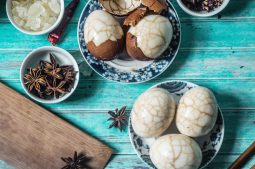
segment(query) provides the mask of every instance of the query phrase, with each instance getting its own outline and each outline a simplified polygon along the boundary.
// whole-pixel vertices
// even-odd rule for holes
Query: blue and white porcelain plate
[[[78,42],[80,50],[83,56],[92,69],[100,75],[106,79],[118,82],[127,83],[141,83],[152,79],[156,77],[165,71],[170,65],[173,61],[179,49],[181,38],[181,31],[179,18],[172,4],[167,0],[168,9],[163,15],[168,18],[171,23],[173,27],[173,37],[171,42],[167,50],[163,53],[161,57],[155,60],[151,61],[138,61],[130,58],[125,51],[118,55],[117,59],[110,61],[102,61],[97,59],[91,55],[86,46],[84,35],[84,26],[86,19],[90,13],[94,11],[102,8],[97,0],[90,0],[86,5],[83,10],[80,17],[78,25]],[[115,17],[119,20],[123,20],[123,17]]]
[[[213,160],[220,149],[221,146],[223,141],[224,133],[224,122],[223,115],[219,107],[218,110],[218,115],[215,126],[214,127],[211,132],[204,136],[195,139],[199,145],[202,151],[203,156],[202,158],[202,162],[199,168],[200,169],[201,169],[205,167]],[[143,138],[136,135],[132,127],[132,125],[129,117],[129,136],[134,149],[139,157],[152,168],[156,169],[151,160],[149,154],[150,146],[155,142],[156,138]],[[157,88],[162,88],[168,90],[173,96],[176,102],[177,103],[178,103],[180,99],[184,94],[186,92],[194,87],[198,86],[197,85],[189,82],[183,81],[166,81],[168,82],[163,82],[156,85],[151,88],[159,87]],[[162,135],[180,133],[177,128],[174,122],[171,125]]]

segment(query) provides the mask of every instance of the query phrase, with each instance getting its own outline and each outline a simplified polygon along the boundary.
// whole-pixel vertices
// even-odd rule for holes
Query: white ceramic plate
[[[218,109],[218,115],[215,126],[214,127],[211,132],[204,136],[195,139],[198,143],[202,151],[203,156],[202,161],[202,162],[199,168],[201,169],[205,167],[213,160],[220,149],[221,146],[223,141],[224,133],[224,122],[223,115],[219,107]],[[150,158],[149,154],[150,146],[155,142],[156,138],[143,138],[136,135],[132,127],[131,121],[131,118],[129,118],[129,127],[128,125],[129,131],[129,136],[134,149],[139,157],[152,168],[156,168],[153,164]],[[152,87],[153,88],[157,87],[165,89],[173,95],[176,102],[177,104],[183,94],[192,88],[197,86],[197,85],[190,82],[182,81],[167,81],[158,84]],[[174,122],[175,121],[174,119],[171,125],[162,135],[178,133],[180,133],[177,129],[177,128]]]

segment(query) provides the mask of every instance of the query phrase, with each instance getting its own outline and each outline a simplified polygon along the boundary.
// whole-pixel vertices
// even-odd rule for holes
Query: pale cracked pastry
[[[175,102],[173,97],[167,90],[160,88],[152,88],[140,95],[134,104],[132,111],[131,120],[132,126],[136,134],[142,137],[156,137],[163,133],[170,125],[173,120],[175,113],[176,107]]]
[[[126,15],[137,8],[141,5],[141,1],[139,0],[99,0],[99,1],[103,7],[106,11],[115,15]]]
[[[202,159],[202,154],[201,150],[199,146],[194,140],[187,136],[180,134],[168,134],[170,135],[166,135],[159,138],[155,141],[150,149],[150,158],[155,166],[159,169],[196,169],[200,166]]]
[[[173,30],[172,26],[170,22],[167,18],[160,15],[148,15],[138,22],[138,24],[134,26],[131,26],[127,33],[126,40],[126,48],[129,55],[130,56],[136,59],[141,60],[151,60],[159,57],[168,47],[171,41],[173,34]]]
[[[216,99],[214,95],[209,89],[202,87],[195,87],[184,94],[180,100],[177,111],[176,120],[176,124],[179,131],[183,134],[187,135],[191,137],[197,137],[205,135],[209,133],[212,129],[213,128],[217,118],[218,112],[217,103]]]
[[[113,16],[106,12],[102,10],[96,10],[91,13],[86,20],[84,27],[84,36],[87,47],[90,52],[94,56],[98,59],[103,60],[113,60],[116,56],[116,54],[122,51],[123,45],[123,31],[119,23]]]

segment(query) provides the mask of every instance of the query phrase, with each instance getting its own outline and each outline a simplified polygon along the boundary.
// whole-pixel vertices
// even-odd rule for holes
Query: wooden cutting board
[[[60,169],[66,164],[59,158],[64,157],[73,156],[74,151],[82,152],[92,159],[88,164],[92,169],[103,169],[112,154],[112,150],[97,140],[86,134],[55,115],[27,99],[13,90],[0,83],[0,159],[6,162],[17,169]]]

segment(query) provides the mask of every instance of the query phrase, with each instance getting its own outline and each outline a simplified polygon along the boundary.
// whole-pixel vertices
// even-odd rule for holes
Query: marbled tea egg
[[[212,129],[213,128],[217,118],[218,112],[217,102],[215,97],[213,93],[208,89],[203,87],[195,87],[185,93],[180,100],[177,111],[176,120],[176,124],[179,131],[183,134],[187,135],[191,137],[197,137],[205,135],[209,133]]]
[[[86,20],[84,27],[84,36],[87,47],[91,54],[95,57],[100,60],[112,60],[116,57],[117,53],[121,52],[124,44],[123,43],[123,31],[119,23],[113,16],[106,12],[102,10],[96,10],[91,13]]]
[[[129,55],[130,56],[138,60],[151,60],[159,57],[168,47],[171,41],[173,34],[173,30],[172,26],[170,22],[167,18],[160,15],[148,15],[138,22],[138,24],[134,26],[131,26],[127,33],[126,38],[126,48]]]
[[[131,120],[132,126],[136,134],[142,137],[154,137],[158,136],[164,132],[170,125],[172,121],[175,114],[176,108],[175,102],[173,97],[167,90],[160,88],[153,88],[148,90],[138,97],[138,98],[134,104],[132,111]]]
[[[126,15],[137,8],[141,5],[141,1],[139,0],[116,0],[99,0],[100,3],[105,10],[110,13],[116,15]]]
[[[202,154],[201,150],[199,146],[194,140],[187,136],[180,134],[168,134],[170,135],[165,135],[157,139],[153,144],[150,149],[150,158],[153,163],[157,168],[158,169],[196,169],[200,166],[202,159]]]

